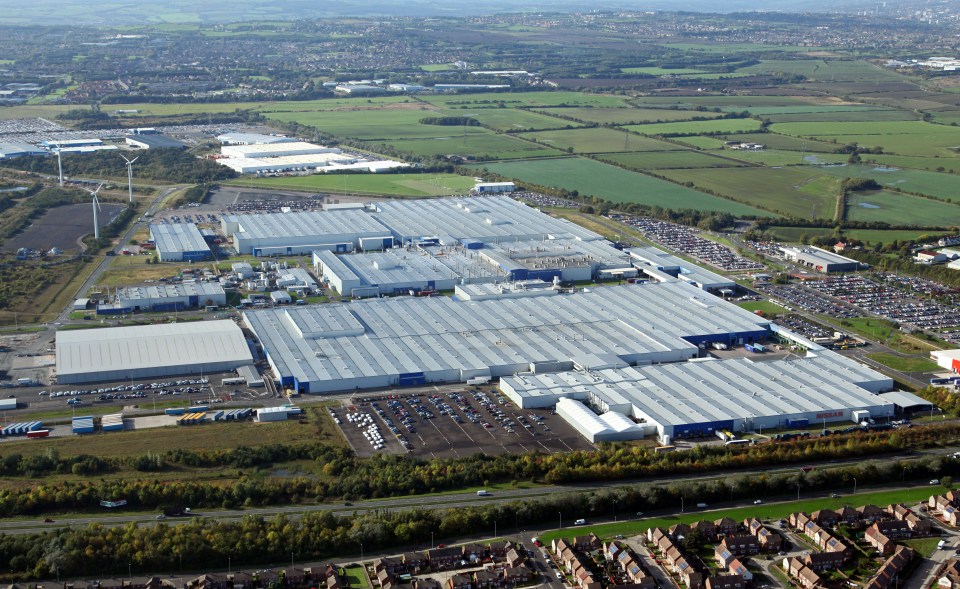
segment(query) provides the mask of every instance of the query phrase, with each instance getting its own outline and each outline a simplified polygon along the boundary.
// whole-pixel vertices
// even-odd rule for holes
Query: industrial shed
[[[894,404],[859,385],[883,379],[890,390],[893,381],[875,372],[876,378],[862,372],[869,370],[834,352],[826,352],[832,365],[850,364],[858,367],[850,373],[862,374],[860,379],[842,379],[822,370],[819,363],[804,359],[755,362],[747,359],[696,361],[589,371],[569,371],[546,375],[524,374],[501,378],[500,391],[521,407],[550,407],[564,399],[579,400],[602,414],[610,412],[620,413],[654,429],[665,444],[675,438],[710,436],[719,430],[742,431],[804,426],[817,423],[854,422],[854,412],[867,410],[872,417],[888,417],[894,415]],[[579,426],[574,422],[583,418],[582,412],[569,420],[577,428],[590,432],[596,429],[591,417]]]
[[[386,227],[365,211],[352,209],[339,210],[262,214],[223,215],[221,221],[224,234],[231,239],[238,253],[261,256],[306,254],[316,250],[326,250],[344,253],[360,248],[360,238],[374,238],[392,241],[392,235]]]
[[[209,246],[197,227],[191,223],[179,223],[175,224],[150,224],[150,238],[155,242],[157,254],[161,262],[195,261],[209,260],[212,256]]]
[[[163,135],[145,134],[138,134],[136,135],[130,135],[125,138],[126,145],[139,149],[187,149],[184,143]]]
[[[179,284],[166,284],[120,288],[116,290],[115,302],[97,306],[97,314],[119,314],[150,311],[155,312],[169,312],[206,306],[222,306],[226,304],[226,294],[220,283],[206,282],[186,282]]]
[[[650,246],[627,249],[623,251],[634,261],[634,266],[657,281],[681,280],[694,285],[703,290],[712,291],[717,291],[724,288],[735,289],[737,285],[735,281],[695,265],[655,247]]]
[[[789,261],[804,265],[820,272],[841,272],[856,271],[866,266],[856,260],[813,246],[805,247],[782,247],[781,251],[785,258]]]
[[[549,306],[537,297],[511,297],[477,301],[456,301],[445,297],[373,299],[329,305],[244,312],[244,322],[260,339],[267,358],[283,385],[308,394],[444,382],[465,382],[475,377],[494,378],[521,372],[570,370],[576,365],[592,368],[609,365],[682,361],[696,356],[698,342],[752,340],[767,336],[767,321],[681,282],[657,284],[613,286],[586,292],[551,297]]]
[[[176,375],[220,372],[233,370],[242,365],[253,364],[253,358],[242,331],[233,321],[221,320],[88,330],[58,331],[56,335],[56,359],[57,379],[60,384],[73,384],[146,378],[156,378]]]

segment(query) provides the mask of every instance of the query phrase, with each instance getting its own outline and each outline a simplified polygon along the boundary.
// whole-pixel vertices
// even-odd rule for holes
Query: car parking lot
[[[647,237],[677,252],[694,257],[704,262],[726,271],[750,271],[764,269],[763,265],[735,253],[728,247],[701,237],[695,231],[680,225],[646,217],[626,215],[610,215],[613,219],[638,229]]]
[[[594,447],[550,410],[520,410],[495,391],[473,389],[447,393],[392,395],[358,398],[344,402],[344,407],[330,410],[335,422],[341,429],[355,451],[362,457],[380,452],[407,453],[420,457],[466,457],[477,453],[492,454],[538,451],[549,453],[590,449]]]

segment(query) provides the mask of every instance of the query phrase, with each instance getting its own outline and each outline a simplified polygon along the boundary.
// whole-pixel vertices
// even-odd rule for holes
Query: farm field
[[[722,153],[727,157],[751,163],[773,166],[814,165],[844,163],[849,157],[845,154],[812,153],[799,151],[788,151],[772,149],[765,149],[760,151],[742,150],[726,150]]]
[[[743,200],[777,213],[809,218],[815,208],[818,217],[832,217],[835,209],[836,192],[825,193],[820,183],[823,176],[804,167],[772,168],[745,167],[684,170],[662,170],[660,174],[680,183],[691,182],[697,187],[706,188],[738,200]],[[811,183],[817,186],[818,190],[810,190]]]
[[[765,60],[758,64],[737,70],[742,73],[765,74],[799,74],[813,80],[828,81],[868,81],[872,82],[890,80],[902,81],[904,77],[891,70],[882,68],[865,61],[855,60],[835,60],[811,59],[809,60]]]
[[[681,68],[671,69],[659,67],[625,67],[620,69],[621,73],[634,74],[645,74],[654,76],[669,75],[698,74],[707,73],[702,70],[687,68]]]
[[[840,145],[808,139],[804,139],[773,133],[755,133],[753,134],[733,134],[725,136],[725,140],[764,144],[767,148],[803,152],[809,152],[830,153],[835,151]],[[684,142],[690,138],[683,138]]]
[[[653,105],[670,107],[675,105],[679,108],[695,108],[699,106],[710,108],[716,107],[722,110],[729,110],[738,111],[747,110],[751,107],[770,106],[797,106],[823,103],[823,99],[805,97],[779,96],[742,96],[709,95],[705,96],[659,97],[640,97],[631,99],[630,103],[636,106]]]
[[[700,151],[672,151],[668,152],[649,152],[614,154],[603,154],[602,159],[630,169],[641,170],[671,169],[680,168],[700,168],[745,166],[749,164],[735,161]],[[721,155],[727,155],[726,151]]]
[[[565,116],[600,124],[622,124],[652,122],[665,122],[690,120],[696,117],[707,118],[715,118],[723,115],[720,113],[682,109],[654,108],[547,108],[539,111],[550,115]]]
[[[630,135],[623,131],[606,128],[581,128],[583,129],[561,130],[518,134],[518,137],[535,139],[543,144],[562,150],[570,149],[578,153],[598,153],[644,151],[656,151],[676,149],[681,148],[668,143],[649,138]]]
[[[467,108],[496,107],[501,103],[508,107],[590,106],[599,107],[618,107],[627,106],[623,97],[603,94],[589,94],[571,91],[523,92],[499,93],[494,92],[471,94],[449,94],[422,96],[423,101],[434,105],[448,108],[463,107]]]
[[[765,231],[773,236],[776,240],[791,243],[799,243],[804,235],[810,238],[824,236],[829,236],[833,234],[833,229],[816,227],[796,227],[790,226],[786,227],[778,226],[768,226]]]
[[[888,243],[894,241],[914,240],[923,235],[930,235],[929,231],[911,230],[885,230],[863,229],[845,229],[842,234],[848,238],[862,241],[869,244],[882,243]],[[796,227],[770,226],[765,229],[779,240],[792,243],[799,243],[803,234],[809,237],[828,236],[833,235],[833,229],[829,228],[809,227]]]
[[[468,177],[450,174],[316,174],[308,176],[245,179],[224,183],[248,187],[319,192],[342,192],[345,187],[347,191],[392,196],[410,196],[414,197],[448,195],[452,193],[464,194],[474,186],[474,180]]]
[[[268,112],[264,114],[267,118],[282,122],[294,122],[315,127],[321,131],[343,137],[350,137],[364,140],[435,137],[451,134],[463,134],[462,128],[420,124],[422,118],[437,116],[437,112],[423,105],[422,110],[396,110],[390,109],[286,112]],[[466,127],[466,133],[482,134],[490,131],[477,127]]]
[[[881,165],[931,171],[936,171],[940,168],[949,173],[949,171],[960,172],[960,157],[920,157],[904,156],[884,154],[869,154],[862,158],[866,161],[875,162]]]
[[[575,123],[536,113],[518,109],[475,109],[466,111],[452,110],[446,110],[442,113],[447,116],[468,116],[478,121],[483,125],[501,131],[548,129],[567,126]]]
[[[654,178],[591,160],[579,158],[559,158],[547,160],[522,162],[506,162],[485,166],[492,172],[500,175],[538,184],[563,188],[621,203],[638,203],[657,206],[730,212],[734,214],[765,215],[763,211]]]
[[[920,121],[883,121],[881,122],[837,122],[828,124],[811,122],[777,123],[770,126],[771,132],[802,137],[813,137],[820,140],[835,141],[840,144],[856,143],[866,147],[882,147],[886,153],[917,156],[955,156],[954,148],[960,146],[960,128],[933,124]]]
[[[944,199],[957,197],[957,178],[950,174],[915,170],[880,167],[867,164],[829,166],[821,168],[822,172],[839,177],[855,177],[872,178],[885,187],[896,188],[906,191],[934,196]],[[960,215],[960,207],[956,214]]]
[[[724,148],[726,140],[718,138],[706,136],[685,136],[678,138],[671,138],[672,141],[696,148],[706,150],[719,150]]]
[[[960,206],[884,190],[870,193],[859,193],[848,196],[847,219],[866,222],[895,220],[901,224],[910,225],[933,226],[943,225],[945,219],[960,219]]]
[[[800,113],[763,115],[773,123],[796,122],[822,122],[826,123],[847,122],[907,121],[914,121],[919,120],[920,116],[913,112],[894,110],[878,110],[861,109],[841,112]]]
[[[623,128],[645,135],[674,135],[720,133],[740,133],[754,131],[761,128],[760,121],[753,119],[721,119],[719,120],[645,124],[641,125],[630,125]]]
[[[752,114],[760,116],[781,115],[792,115],[837,113],[872,112],[898,112],[897,110],[885,107],[871,105],[851,104],[806,104],[808,105],[762,106],[751,107],[747,110]],[[729,107],[722,110],[737,110]]]
[[[471,155],[482,161],[505,159],[514,159],[546,157],[560,155],[561,152],[548,146],[539,145],[503,134],[496,134],[486,129],[475,127],[467,127],[477,131],[467,133],[466,140],[460,135],[437,136],[425,138],[399,139],[389,139],[380,141],[397,149],[420,156],[440,156],[452,154]],[[458,129],[446,127],[451,131]]]

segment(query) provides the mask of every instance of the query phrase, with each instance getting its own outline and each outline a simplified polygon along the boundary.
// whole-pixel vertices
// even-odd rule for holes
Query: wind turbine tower
[[[56,151],[58,162],[59,181],[59,185],[62,189],[63,185],[62,161],[61,159],[61,147],[57,146]]]
[[[98,198],[98,191],[105,185],[101,183],[95,190],[89,191],[92,197],[94,235],[95,239],[99,240],[98,210],[100,209],[100,204]]]
[[[121,155],[126,163],[128,174],[129,203],[132,205],[133,201],[132,184],[132,164],[140,157],[138,156],[130,160],[125,157],[126,156]]]

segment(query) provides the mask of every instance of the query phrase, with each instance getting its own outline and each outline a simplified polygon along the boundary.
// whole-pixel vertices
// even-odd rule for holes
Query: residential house
[[[669,549],[674,546],[673,540],[669,536],[661,537],[657,543],[657,548],[662,554],[666,554]]]
[[[505,558],[505,562],[508,567],[518,567],[524,563],[524,558],[518,553],[516,549],[512,548],[507,552]]]
[[[427,551],[427,558],[432,569],[440,569],[451,568],[457,565],[462,558],[462,549],[455,547],[446,547],[442,548],[434,548]],[[458,588],[450,588],[453,589],[460,589]]]
[[[815,571],[808,567],[804,566],[798,573],[796,577],[801,586],[805,589],[811,589],[820,585],[821,581],[820,577]]]
[[[838,515],[835,511],[828,509],[816,510],[810,515],[810,519],[814,521],[821,526],[827,526],[831,527],[836,525],[838,521]]]
[[[760,548],[759,541],[755,536],[749,535],[733,535],[724,538],[721,542],[722,547],[723,546],[736,556],[751,555],[759,554]]]
[[[491,569],[484,568],[473,573],[474,581],[477,589],[486,589],[499,587],[502,579],[498,574]]]
[[[684,536],[690,532],[691,526],[685,523],[679,523],[674,525],[669,528],[669,533],[671,537],[675,539],[679,536]]]
[[[647,540],[652,544],[656,545],[661,537],[668,535],[668,531],[661,527],[654,528],[649,528],[647,531]]]
[[[736,556],[725,546],[722,544],[718,544],[714,550],[714,557],[719,567],[723,568],[727,568],[732,561],[736,560]]]
[[[415,575],[426,569],[429,563],[424,553],[412,552],[405,552],[402,556],[403,563],[406,568],[406,572]]]
[[[440,582],[432,578],[416,578],[413,582],[414,589],[441,589],[442,586]]]
[[[721,533],[717,528],[716,523],[705,520],[700,520],[690,525],[690,532],[695,531],[701,534],[703,538],[712,539]]]
[[[462,548],[462,554],[465,560],[472,562],[482,561],[488,556],[488,548],[478,543],[467,543]]]
[[[494,541],[489,544],[489,552],[492,558],[503,558],[509,549],[513,547],[512,542],[506,541]]]
[[[804,559],[804,564],[816,572],[830,570],[834,570],[842,567],[847,560],[847,552],[820,552],[818,553],[810,553]]]
[[[564,550],[570,547],[570,545],[566,539],[560,538],[558,539],[554,539],[551,544],[551,549],[554,554],[558,556],[561,555]]]
[[[716,535],[726,535],[735,534],[739,528],[738,522],[729,517],[725,517],[715,521],[714,523]]]
[[[860,521],[861,517],[860,513],[852,507],[848,506],[845,506],[836,511],[837,521],[850,525],[852,525]]]
[[[776,532],[765,527],[760,527],[756,534],[761,550],[767,552],[778,552],[781,550],[783,541],[782,537]]]
[[[607,561],[615,562],[619,560],[619,556],[623,549],[619,542],[615,541],[611,541],[606,543],[604,547],[604,556]]]
[[[664,555],[665,559],[670,566],[676,567],[679,561],[683,560],[684,556],[682,552],[675,546],[672,546]]]
[[[704,580],[704,576],[702,573],[692,570],[690,570],[680,574],[681,581],[685,584],[688,589],[703,589]]]
[[[874,523],[880,532],[892,540],[896,540],[909,538],[913,535],[909,525],[906,521],[900,520],[886,520]]]
[[[888,511],[896,520],[902,521],[908,516],[906,515],[912,514],[912,510],[906,506],[902,504],[892,504],[888,507]]]
[[[937,585],[940,589],[960,589],[960,562],[955,558],[949,558],[944,566],[938,578]]]
[[[514,585],[526,583],[531,580],[531,570],[525,566],[508,566],[503,569],[503,580],[508,585]],[[587,586],[582,586],[582,589],[594,589],[594,588]],[[599,585],[595,588],[599,589]]]
[[[900,574],[909,564],[913,558],[915,552],[911,548],[904,546],[898,546],[893,555],[884,562],[875,574],[868,582],[865,586],[865,589],[887,589],[892,586],[898,578]]]
[[[461,574],[453,574],[448,580],[447,585],[447,589],[472,589],[472,580],[469,575]]]
[[[578,536],[574,538],[572,543],[574,547],[582,552],[589,552],[600,549],[602,545],[601,541],[595,534],[591,533],[592,534]]]
[[[805,513],[801,512],[796,512],[789,515],[789,520],[790,526],[802,532],[805,529],[806,525],[810,520],[809,516]]]
[[[380,572],[385,570],[391,576],[407,572],[407,566],[402,557],[384,557],[382,558],[378,558],[373,561],[374,571],[379,575]]]
[[[907,523],[914,537],[915,536],[926,536],[930,534],[932,529],[932,525],[930,521],[915,514],[911,513],[906,516],[903,521]]]
[[[753,578],[752,572],[738,559],[734,559],[727,567],[728,573],[741,576],[744,581],[749,583]]]
[[[782,567],[788,576],[796,578],[798,575],[800,570],[805,567],[804,563],[799,559],[795,557],[785,557],[782,562]]]
[[[868,504],[857,508],[858,513],[860,513],[862,519],[871,522],[886,518],[888,514],[881,508],[875,505]]]
[[[759,519],[755,518],[746,518],[743,523],[743,525],[751,534],[756,535],[759,530],[763,528],[763,523]]]
[[[394,584],[395,577],[391,574],[385,569],[382,569],[376,572],[377,581],[380,587],[387,589]]]
[[[745,580],[741,575],[735,574],[719,574],[708,578],[707,577],[705,585],[706,589],[744,589],[745,585]]]
[[[945,508],[942,513],[941,516],[944,521],[950,525],[955,527],[960,525],[960,509],[950,506]]]
[[[883,555],[887,555],[893,553],[896,545],[894,541],[881,532],[876,523],[867,528],[864,534],[864,538],[867,543]]]

